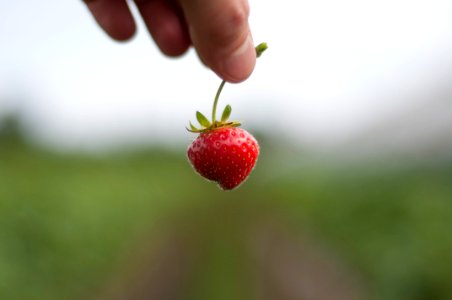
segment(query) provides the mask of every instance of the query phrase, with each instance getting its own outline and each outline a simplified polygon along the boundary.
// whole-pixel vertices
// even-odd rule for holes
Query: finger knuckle
[[[207,29],[209,30],[212,41],[219,45],[230,45],[235,43],[239,39],[243,36],[243,32],[249,31],[247,30],[248,25],[249,9],[247,5],[231,5],[228,10],[222,12],[217,15],[211,25]]]
[[[239,5],[236,5],[232,6],[230,11],[227,17],[227,22],[231,27],[236,28],[240,28],[246,26],[248,22],[249,13],[249,9],[247,5],[243,5],[237,6]]]

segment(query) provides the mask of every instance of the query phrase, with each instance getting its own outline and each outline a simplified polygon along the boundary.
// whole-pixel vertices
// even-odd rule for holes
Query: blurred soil
[[[222,286],[210,293],[211,299],[222,299],[221,289],[234,290],[235,299],[286,300],[350,300],[367,299],[363,283],[358,274],[345,265],[333,251],[297,229],[272,210],[258,211],[238,201],[216,205],[207,211],[184,213],[166,222],[158,233],[154,233],[144,242],[137,242],[140,246],[131,252],[118,276],[109,282],[101,298],[107,300],[133,299],[138,300],[152,299],[156,300],[209,299],[206,294],[199,293],[208,284],[212,284],[212,277],[220,277]],[[230,278],[224,277],[220,272],[227,273]],[[238,285],[234,282],[237,278],[241,281]]]

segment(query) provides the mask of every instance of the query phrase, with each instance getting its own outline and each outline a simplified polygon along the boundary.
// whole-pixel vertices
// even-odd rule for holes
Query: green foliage
[[[194,126],[191,122],[189,122],[190,130],[194,132],[198,131],[199,129]]]
[[[232,109],[230,105],[227,105],[224,109],[224,110],[221,117],[221,122],[226,122],[230,116],[231,115]]]
[[[0,299],[91,299],[111,278],[111,274],[117,271],[129,249],[145,231],[151,230],[159,220],[179,210],[191,209],[202,217],[210,214],[200,207],[208,207],[216,202],[249,204],[254,209],[263,206],[277,207],[285,217],[326,244],[364,277],[374,292],[373,298],[393,300],[452,299],[452,291],[447,287],[452,279],[452,236],[449,231],[452,226],[452,172],[450,166],[415,166],[389,170],[370,166],[322,168],[318,165],[290,171],[281,163],[270,164],[274,159],[273,154],[265,151],[249,180],[236,191],[225,193],[196,175],[187,163],[184,149],[173,152],[166,149],[118,154],[97,158],[74,155],[62,156],[28,148],[20,144],[5,144],[0,141]],[[197,286],[196,299],[218,299],[222,293],[226,297],[238,299],[237,295],[242,288],[234,274],[244,274],[241,253],[234,244],[225,243],[223,238],[228,236],[232,238],[242,231],[233,224],[239,224],[240,209],[231,209],[229,215],[215,216],[211,223],[219,226],[205,226],[205,247],[211,249],[198,278],[207,284]]]
[[[197,111],[196,113],[196,117],[200,125],[204,127],[209,127],[211,124],[208,120],[201,112]]]

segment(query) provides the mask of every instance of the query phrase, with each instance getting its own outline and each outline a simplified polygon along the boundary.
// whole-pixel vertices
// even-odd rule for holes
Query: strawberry
[[[226,81],[223,81],[218,89],[213,106],[211,123],[201,112],[196,112],[196,116],[198,121],[202,127],[198,129],[190,123],[190,132],[199,133],[199,135],[188,148],[187,155],[189,160],[196,172],[206,179],[217,182],[220,188],[224,190],[231,190],[239,186],[248,176],[254,167],[259,154],[259,146],[255,138],[244,129],[238,128],[241,124],[235,121],[227,122],[232,110],[230,105],[227,105],[224,110],[220,121],[216,121],[216,109],[219,97]],[[264,42],[256,47],[256,53],[258,57],[268,48]]]
[[[256,163],[259,153],[259,147],[257,142],[253,136],[243,129],[234,127],[223,127],[217,129],[201,133],[188,148],[188,157],[194,168],[199,174],[209,180],[216,181],[223,190],[231,190],[238,186],[246,179]]]

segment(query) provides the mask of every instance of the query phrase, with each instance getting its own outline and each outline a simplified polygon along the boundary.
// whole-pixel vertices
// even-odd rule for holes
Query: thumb
[[[256,55],[248,23],[249,9],[247,0],[179,0],[184,11],[187,21],[192,42],[202,60],[215,72],[223,79],[230,82],[240,82],[248,78],[253,70],[256,59]]]

